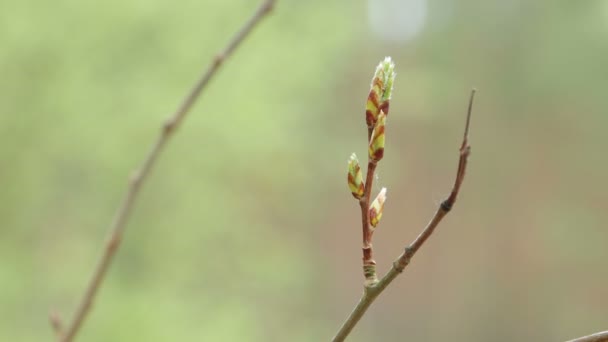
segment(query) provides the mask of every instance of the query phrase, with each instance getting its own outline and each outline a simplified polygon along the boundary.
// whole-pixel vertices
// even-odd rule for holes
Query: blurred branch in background
[[[230,41],[224,50],[220,52],[202,75],[178,108],[162,126],[161,132],[141,166],[133,172],[130,179],[127,192],[119,208],[109,229],[110,233],[105,248],[70,324],[64,328],[60,318],[55,312],[50,315],[51,324],[61,342],[67,342],[72,341],[82,325],[93,303],[95,297],[120,243],[134,204],[141,188],[151,171],[163,148],[183,120],[224,61],[228,58],[245,38],[251,33],[254,28],[273,8],[275,0],[265,0],[241,29]]]
[[[476,90],[472,89],[470,96],[463,138],[459,151],[460,157],[455,181],[449,197],[442,202],[430,222],[418,236],[393,263],[393,267],[378,281],[375,274],[375,263],[366,266],[366,247],[371,250],[371,236],[373,232],[369,227],[370,218],[363,214],[364,236],[364,271],[366,279],[364,286],[364,292],[359,302],[337,333],[332,341],[337,342],[344,341],[352,330],[360,320],[374,301],[386,288],[405,268],[410,262],[413,256],[432,234],[437,226],[452,208],[455,203],[464,179],[470,148],[468,137],[471,116],[474,97]],[[384,133],[384,121],[386,117],[383,111],[379,110],[380,118],[375,129],[381,128],[382,134]],[[392,79],[394,79],[393,65],[390,69],[392,74],[390,83],[385,83],[386,89],[382,86],[378,88],[388,91],[387,101],[392,89]],[[374,160],[372,156],[375,132],[370,140],[370,166]],[[378,77],[378,69],[371,86],[373,93]],[[365,193],[368,197],[371,190],[371,184],[365,184]],[[368,216],[374,212],[374,203],[372,207],[364,211]],[[368,177],[371,170],[372,174],[378,159],[373,163],[374,168],[368,168]],[[382,215],[382,204],[377,211],[378,216]],[[361,199],[362,203],[367,203],[365,194]],[[367,267],[373,266],[373,272],[367,272]],[[383,189],[378,197],[382,196],[386,189]],[[366,229],[370,231],[366,240]],[[384,139],[382,139],[382,152],[384,145]],[[349,173],[349,186],[351,178]]]

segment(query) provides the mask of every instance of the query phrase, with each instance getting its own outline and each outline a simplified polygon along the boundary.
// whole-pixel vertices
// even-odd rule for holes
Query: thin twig
[[[373,258],[372,234],[372,230],[370,226],[370,218],[369,209],[375,171],[377,164],[369,158],[366,176],[364,195],[360,200],[360,204],[362,219],[362,235],[363,245],[362,249],[363,253],[363,270],[366,284],[372,285],[377,283],[376,267],[376,263]]]
[[[567,341],[568,342],[607,342],[608,340],[608,331],[602,331],[604,332],[600,332],[590,335],[577,338]]]
[[[350,315],[339,330],[332,342],[337,342],[344,341],[349,334],[363,316],[374,301],[386,288],[405,268],[410,262],[412,258],[419,249],[432,234],[438,225],[451,209],[455,203],[462,183],[464,179],[468,157],[470,153],[470,146],[468,142],[468,135],[474,97],[476,90],[473,89],[470,96],[463,139],[460,149],[459,163],[455,180],[452,190],[448,198],[442,202],[431,220],[418,236],[393,263],[393,267],[386,273],[378,283],[373,285],[364,287],[364,292],[360,300]]]
[[[117,211],[109,229],[110,233],[103,254],[99,260],[83,296],[70,324],[59,334],[61,342],[68,342],[72,341],[82,325],[93,303],[95,297],[114,256],[119,246],[134,203],[144,182],[150,173],[162,150],[172,135],[181,123],[199,97],[202,91],[208,84],[224,61],[230,56],[243,40],[250,34],[253,29],[273,8],[275,0],[265,0],[257,9],[253,15],[240,30],[234,36],[223,51],[216,55],[211,64],[202,75],[178,108],[163,125],[160,133],[141,166],[132,173],[126,194]],[[56,318],[52,321],[60,322]],[[59,326],[55,326],[56,332]]]

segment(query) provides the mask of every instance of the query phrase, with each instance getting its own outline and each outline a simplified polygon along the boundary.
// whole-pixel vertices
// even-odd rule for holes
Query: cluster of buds
[[[368,160],[371,167],[368,167],[368,172],[372,171],[372,175],[366,178],[371,182],[375,166],[383,157],[385,144],[385,127],[395,76],[395,66],[390,57],[386,57],[377,67],[371,83],[371,88],[367,99],[366,108],[366,122],[368,129]],[[348,183],[350,191],[355,198],[363,201],[369,204],[371,188],[366,190],[366,186],[372,186],[364,183],[363,176],[359,162],[354,152],[348,163]],[[369,223],[372,230],[377,226],[382,216],[383,209],[386,198],[386,188],[383,188],[369,207]]]

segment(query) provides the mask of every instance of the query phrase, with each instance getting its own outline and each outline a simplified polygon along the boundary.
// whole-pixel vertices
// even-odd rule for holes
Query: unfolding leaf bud
[[[387,188],[382,188],[380,192],[372,203],[369,210],[370,222],[372,228],[375,228],[381,219],[382,217],[384,204],[386,200],[386,194]]]
[[[380,161],[383,157],[385,144],[385,133],[386,115],[382,110],[378,116],[378,120],[374,128],[369,144],[369,156],[370,160],[376,162]]]
[[[348,184],[351,191],[354,197],[358,199],[362,198],[364,193],[364,189],[363,175],[357,158],[355,153],[353,153],[350,158],[348,164]]]
[[[389,102],[391,97],[395,75],[396,75],[394,70],[395,66],[390,57],[386,57],[377,67],[372,82],[366,105],[366,121],[369,129],[374,127],[381,111],[388,115],[389,107]]]

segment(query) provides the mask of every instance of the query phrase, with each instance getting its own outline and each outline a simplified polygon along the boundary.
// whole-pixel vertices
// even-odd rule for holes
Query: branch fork
[[[470,122],[474,97],[476,90],[471,90],[463,138],[459,151],[459,161],[455,180],[450,194],[439,206],[434,216],[413,242],[408,245],[400,256],[393,262],[392,268],[379,280],[376,273],[376,263],[373,258],[373,252],[372,239],[374,230],[381,216],[384,202],[386,189],[382,189],[377,200],[381,197],[382,205],[375,207],[375,201],[370,207],[370,200],[375,170],[384,152],[384,135],[386,116],[388,112],[390,96],[395,75],[393,62],[387,57],[376,69],[366,107],[366,121],[368,125],[369,158],[363,193],[353,193],[354,197],[359,199],[361,209],[363,234],[363,269],[365,278],[363,295],[334,338],[334,342],[344,341],[375,300],[398,275],[402,273],[416,253],[432,234],[440,222],[454,206],[464,178],[471,149],[468,140]],[[380,217],[372,224],[371,214],[375,208]],[[348,183],[351,189],[361,184],[353,184],[349,173]],[[349,163],[349,172],[352,164]]]

